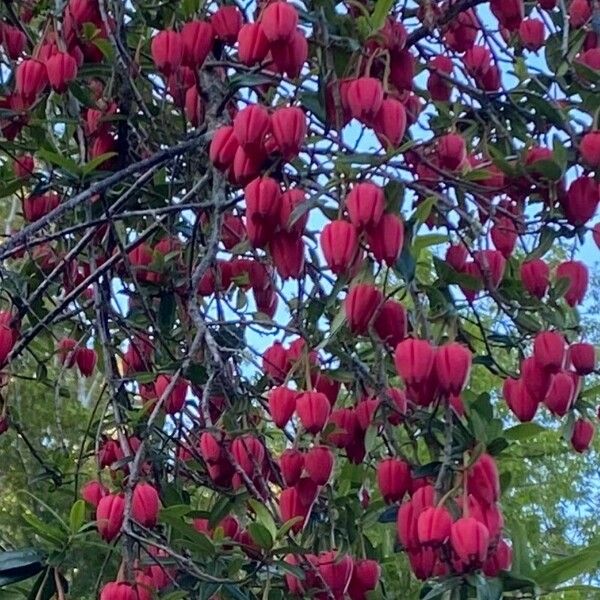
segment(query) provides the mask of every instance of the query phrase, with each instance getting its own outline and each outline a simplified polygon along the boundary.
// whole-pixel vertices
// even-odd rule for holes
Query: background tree
[[[7,2],[0,9],[0,169],[4,239],[0,247],[0,329],[2,477],[0,583],[3,597],[38,599],[262,598],[389,599],[596,598],[600,547],[597,542],[596,357],[598,295],[586,267],[600,239],[593,220],[600,197],[596,171],[600,167],[598,5],[588,0],[495,0],[223,3],[88,0]]]

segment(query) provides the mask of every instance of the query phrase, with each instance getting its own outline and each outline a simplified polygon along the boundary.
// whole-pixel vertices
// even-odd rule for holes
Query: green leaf
[[[305,573],[303,569],[299,566],[291,564],[285,561],[278,561],[273,563],[273,566],[279,570],[283,571],[284,573],[288,573],[294,576],[301,581],[305,579]]]
[[[533,579],[541,586],[545,588],[551,589],[559,584],[572,579],[584,573],[590,573],[595,571],[600,565],[600,544],[594,544],[570,556],[553,561],[535,570],[532,575]]]
[[[377,428],[373,426],[369,426],[366,432],[364,444],[366,452],[369,453],[374,450],[379,438],[378,437],[378,433]]]
[[[551,249],[555,241],[556,235],[555,231],[548,227],[543,227],[540,234],[539,243],[537,247],[528,255],[527,259],[529,260],[537,258],[541,258],[547,252]]]
[[[189,18],[191,17],[199,10],[200,0],[182,0],[182,9],[186,17]]]
[[[231,584],[223,584],[223,591],[226,592],[226,597],[230,597],[234,600],[249,600],[249,596],[238,587]]]
[[[378,517],[378,523],[395,523],[397,519],[398,510],[398,506],[390,506],[383,511]]]
[[[229,88],[231,93],[245,87],[249,87],[251,88],[261,86],[267,84],[272,84],[276,81],[274,77],[265,75],[261,73],[243,73],[236,75],[229,78]]]
[[[109,152],[103,154],[96,157],[84,164],[81,168],[82,175],[86,176],[93,172],[101,165],[112,158],[118,155],[116,152]]]
[[[284,537],[296,524],[303,521],[303,517],[298,516],[291,519],[285,522],[278,530],[276,535],[276,539],[280,539]]]
[[[192,508],[188,505],[172,505],[168,507],[161,509],[159,515],[159,520],[176,518],[180,518],[192,512]]]
[[[175,591],[162,596],[161,595],[162,600],[184,600],[189,597],[189,592],[180,590],[179,591]],[[219,584],[217,587],[214,591],[218,591]]]
[[[346,319],[345,311],[341,307],[331,323],[328,336],[322,340],[322,342],[317,346],[316,350],[324,349],[335,337],[339,332],[345,323]]]
[[[14,180],[7,183],[0,183],[0,198],[4,198],[11,195],[22,187],[22,182],[19,180]]]
[[[158,320],[159,328],[164,332],[170,331],[173,326],[175,320],[176,306],[175,293],[163,293],[161,296],[158,312]]]
[[[563,174],[563,170],[560,164],[553,160],[547,160],[536,160],[528,169],[531,172],[539,174],[549,180],[554,181],[560,180]]]
[[[58,548],[62,548],[66,544],[67,536],[58,528],[43,522],[34,515],[24,512],[22,517],[34,531],[38,535]]]
[[[51,567],[47,567],[44,571],[40,573],[29,594],[28,600],[50,600],[56,595],[56,586]]]
[[[80,172],[79,165],[72,159],[56,152],[54,152],[45,148],[40,148],[36,154],[39,158],[63,169],[68,173],[77,176]]]
[[[36,549],[23,549],[25,550],[9,551],[0,553],[0,587],[16,583],[37,575],[44,567],[46,556]]]
[[[267,529],[273,540],[277,538],[277,527],[275,522],[265,505],[251,498],[248,503],[254,512],[256,517],[256,521]]]
[[[418,205],[413,214],[412,217],[417,224],[422,224],[427,220],[430,215],[433,208],[437,202],[437,198],[434,196],[429,196]]]
[[[514,426],[506,430],[504,434],[507,439],[514,441],[521,441],[529,439],[543,432],[547,431],[547,429],[537,423],[531,422],[525,422]]]
[[[249,533],[253,541],[259,546],[264,549],[268,550],[272,548],[274,539],[270,532],[265,526],[258,522],[251,522],[247,528]]]
[[[375,7],[371,15],[370,20],[372,28],[376,31],[382,28],[387,18],[394,3],[394,0],[377,0]]]
[[[527,535],[522,524],[516,521],[509,524],[513,549],[512,573],[516,574],[517,576],[530,577],[532,573],[531,561],[529,557],[529,553],[527,541]]]
[[[70,513],[69,522],[71,531],[74,533],[78,532],[85,522],[85,514],[86,506],[84,500],[79,499],[72,505]]]
[[[300,94],[300,101],[302,105],[316,116],[321,122],[326,123],[326,113],[325,108],[322,103],[319,93],[315,92],[309,92],[307,91]]]
[[[568,290],[571,284],[570,279],[566,277],[562,277],[557,280],[555,284],[552,288],[552,296],[556,299],[563,297]]]
[[[427,247],[438,245],[444,243],[448,241],[448,236],[444,234],[438,234],[435,233],[431,234],[427,234],[416,237],[413,242],[413,250],[416,256],[421,250]]]
[[[231,510],[233,506],[233,502],[229,497],[225,496],[221,496],[216,502],[211,511],[208,518],[209,522],[209,526],[214,528],[224,517],[228,515]]]

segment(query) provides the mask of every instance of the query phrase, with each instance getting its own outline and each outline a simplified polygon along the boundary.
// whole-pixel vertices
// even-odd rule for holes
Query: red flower
[[[162,408],[166,414],[174,414],[181,411],[184,406],[189,384],[188,381],[178,376],[177,381],[169,392],[167,397],[163,400]],[[165,395],[173,380],[172,376],[161,374],[157,378],[154,384],[155,393],[157,397],[157,401],[161,399]]]
[[[521,379],[525,387],[532,397],[539,403],[543,401],[549,388],[551,381],[551,373],[545,369],[537,361],[533,356],[522,361],[521,366]]]
[[[26,59],[17,66],[15,78],[15,91],[22,99],[26,106],[34,103],[40,93],[44,91],[48,83],[47,72],[44,64],[34,59]]]
[[[385,199],[383,190],[375,184],[369,183],[360,183],[355,185],[347,196],[345,202],[350,220],[355,227],[360,230],[369,227],[376,226],[382,218],[385,206]]]
[[[524,384],[522,379],[507,378],[504,382],[503,387],[503,396],[509,408],[521,422],[526,422],[531,421],[537,412],[538,402],[535,398],[533,398]]]
[[[24,179],[29,177],[33,174],[35,166],[34,162],[34,158],[29,154],[23,154],[15,158],[13,164],[13,171],[16,177],[20,179]]]
[[[358,236],[355,227],[349,222],[342,220],[337,220],[329,223],[323,227],[320,240],[321,246],[325,260],[328,266],[335,274],[339,275],[347,272],[348,268],[353,262],[358,252]]]
[[[196,85],[193,85],[188,88],[185,94],[184,105],[184,112],[187,119],[194,127],[199,127],[204,122],[205,112],[205,103]]]
[[[569,187],[566,196],[561,196],[561,205],[566,218],[572,225],[579,226],[588,222],[595,214],[600,198],[600,187],[593,177],[583,176],[574,180]]]
[[[544,402],[548,409],[554,414],[561,417],[567,414],[575,398],[575,385],[573,377],[567,372],[561,371],[552,376],[551,383]]]
[[[445,507],[439,507],[430,507],[425,509],[419,516],[417,522],[417,534],[419,542],[424,545],[433,546],[442,546],[450,536],[452,521],[451,515]]]
[[[383,105],[383,89],[381,81],[372,77],[363,77],[353,80],[348,89],[348,101],[350,110],[353,117],[366,123],[370,123],[375,117]]]
[[[453,171],[455,171],[462,167],[466,160],[467,155],[466,150],[466,144],[464,138],[457,134],[448,134],[439,138],[437,145],[437,154],[439,161],[441,167]]]
[[[492,12],[498,20],[501,26],[511,32],[518,29],[524,17],[524,4],[523,0],[490,0],[490,8]]]
[[[542,299],[546,293],[549,283],[549,275],[550,271],[548,265],[541,259],[532,259],[522,263],[520,267],[520,276],[524,287],[530,294],[539,299]]]
[[[84,501],[95,508],[97,507],[101,499],[109,493],[108,489],[98,481],[90,481],[81,488],[80,495]]]
[[[260,23],[249,23],[242,26],[238,34],[238,55],[240,62],[246,65],[251,66],[259,63],[265,59],[269,51],[269,42]]]
[[[494,224],[490,231],[491,238],[496,248],[505,258],[509,258],[515,247],[518,235],[517,228],[513,219],[509,217],[500,217]]]
[[[196,70],[203,64],[212,49],[214,40],[214,34],[212,25],[206,21],[196,20],[184,24],[181,31],[181,39],[183,46],[182,64]]]
[[[156,68],[166,76],[173,74],[181,64],[183,59],[184,46],[181,34],[171,30],[162,30],[152,39],[151,46],[151,52]]]
[[[568,352],[569,361],[573,366],[576,372],[580,375],[586,375],[592,373],[596,367],[596,355],[594,345],[582,342],[573,344],[569,347]]]
[[[592,16],[592,8],[589,0],[572,0],[569,6],[569,15],[570,23],[573,27],[578,28],[586,24]]]
[[[314,446],[304,455],[304,467],[309,478],[318,485],[326,485],[330,478],[333,470],[334,462],[334,456],[331,450],[325,446]]]
[[[308,44],[304,34],[301,30],[297,29],[288,41],[272,43],[270,48],[275,67],[279,73],[286,73],[290,79],[294,79],[299,76],[303,65],[306,61],[308,56]]]
[[[402,304],[392,298],[384,302],[375,318],[373,326],[380,339],[384,341],[394,348],[406,337],[407,333],[408,318],[406,310]]]
[[[118,494],[111,494],[101,498],[97,506],[96,514],[97,526],[99,532],[101,536],[105,541],[110,542],[117,536],[121,529],[123,522],[125,502],[123,496]]]
[[[587,268],[581,261],[565,261],[558,266],[556,273],[557,280],[566,279],[570,282],[564,297],[569,306],[575,306],[581,303],[587,291],[589,277]]]
[[[59,93],[64,93],[68,88],[70,83],[76,79],[78,70],[77,61],[69,53],[59,52],[49,58],[46,63],[46,67],[48,80],[52,88]]]
[[[498,472],[496,464],[493,458],[487,454],[482,454],[476,462],[472,465],[468,475],[468,489],[469,493],[474,495],[479,501],[486,505],[492,504],[498,500],[500,496],[500,485]]]
[[[279,227],[283,230],[301,236],[304,232],[308,220],[309,210],[304,211],[300,216],[295,217],[294,223],[290,225],[292,216],[296,213],[296,209],[306,201],[306,195],[303,189],[297,188],[293,188],[285,191],[281,196],[279,216]]]
[[[399,343],[396,348],[394,358],[396,369],[398,373],[403,379],[407,386],[418,386],[428,379],[433,370],[436,350],[427,340],[409,338]]]
[[[494,551],[489,553],[486,561],[483,566],[483,570],[486,576],[491,577],[497,577],[501,571],[509,571],[512,563],[512,549],[505,540],[501,539],[498,543]],[[543,5],[541,1],[539,5]]]
[[[19,57],[24,50],[27,38],[23,32],[17,27],[3,22],[0,28],[0,41],[10,59],[15,60]]]
[[[283,107],[275,110],[271,118],[273,135],[277,143],[278,149],[284,159],[288,161],[297,156],[306,137],[307,129],[306,119],[303,109],[296,107]]]
[[[216,464],[221,460],[222,454],[222,443],[215,436],[215,435],[209,432],[203,432],[199,440],[199,451],[204,461],[210,464]]]
[[[394,147],[398,147],[402,141],[406,130],[407,118],[405,107],[401,102],[393,98],[388,98],[383,100],[379,109],[373,119],[373,128],[383,146],[388,145]]]
[[[266,223],[276,223],[279,218],[279,214],[281,203],[281,192],[279,184],[276,180],[269,177],[264,177],[260,178],[256,178],[247,185],[244,190],[248,223],[257,219],[261,219]]]
[[[82,347],[75,349],[75,361],[81,374],[88,377],[93,373],[97,360],[97,354],[95,350]]]
[[[135,587],[127,582],[108,582],[102,589],[100,593],[100,600],[141,600]]]
[[[395,264],[402,249],[404,238],[404,225],[402,220],[397,215],[390,213],[385,213],[378,222],[367,229],[367,239],[371,250],[376,260],[380,262],[384,262],[390,267]]]
[[[287,449],[282,454],[279,460],[279,463],[283,479],[287,487],[293,486],[300,480],[304,467],[304,454],[300,451],[296,449]]]
[[[290,40],[294,34],[296,30],[298,22],[298,14],[294,6],[283,1],[276,1],[269,4],[264,10],[261,17],[261,25],[265,35],[271,43],[280,42],[286,42]]]
[[[451,528],[450,540],[452,548],[465,567],[478,567],[482,565],[486,559],[490,541],[489,530],[480,522],[472,517],[463,517],[455,522]]]
[[[269,244],[270,252],[275,266],[282,279],[298,279],[301,275],[304,268],[304,243],[296,234],[280,231],[274,235]]]
[[[561,333],[552,331],[538,333],[535,338],[533,347],[534,357],[539,366],[551,372],[556,372],[562,368],[564,363],[566,352],[566,345],[564,337]]]
[[[588,449],[592,441],[595,434],[595,427],[593,423],[588,420],[582,419],[575,420],[571,437],[571,442],[573,447],[577,452],[582,453]]]
[[[409,465],[400,459],[394,458],[385,458],[377,464],[377,482],[379,490],[386,503],[393,503],[401,500],[409,489],[411,477]]]
[[[286,387],[276,387],[269,392],[268,401],[269,411],[276,426],[282,429],[285,427],[292,416],[296,408],[296,399],[298,395],[296,391]]]
[[[264,372],[277,382],[283,382],[288,371],[289,367],[289,362],[288,353],[281,343],[277,341],[267,348],[263,354],[263,359],[262,364]]]
[[[243,23],[243,18],[241,12],[237,6],[221,6],[214,14],[211,21],[213,29],[218,39],[222,40],[224,43],[232,45],[236,42],[238,35]]]
[[[372,319],[383,300],[383,296],[380,290],[374,286],[369,284],[358,284],[351,287],[344,302],[344,309],[346,316],[349,329],[354,333],[359,334],[363,334],[367,333],[369,325]]]
[[[472,355],[468,348],[458,343],[454,342],[443,345],[438,348],[435,354],[434,367],[436,372],[437,384],[440,391],[450,395],[457,395],[462,391],[468,380],[471,367]]]
[[[592,131],[585,134],[581,140],[579,148],[582,158],[585,164],[594,169],[600,167],[600,131]]]
[[[466,247],[462,244],[454,244],[449,246],[446,252],[445,260],[448,265],[458,272],[464,271],[463,270],[468,258],[468,251]]]
[[[231,445],[231,453],[236,463],[248,476],[252,477],[257,469],[259,473],[265,457],[265,448],[261,441],[251,434],[247,434],[234,439]]]
[[[532,18],[527,18],[520,23],[519,30],[519,36],[524,47],[531,51],[537,51],[544,45],[545,33],[544,23],[540,19]]]
[[[268,112],[263,106],[256,104],[251,104],[237,113],[233,121],[234,132],[238,142],[246,151],[250,151],[263,148],[264,143],[264,138],[271,129],[271,118]]]
[[[131,508],[133,519],[143,526],[148,528],[152,528],[156,526],[160,507],[160,501],[158,493],[154,487],[147,483],[138,483],[135,487],[133,491]]]
[[[296,412],[303,426],[309,433],[316,434],[322,430],[327,422],[331,410],[331,406],[326,395],[319,392],[303,392],[297,397],[296,404]]]
[[[223,170],[227,169],[233,164],[239,145],[232,126],[223,126],[216,130],[212,139],[209,151],[209,157],[211,161],[218,169]]]

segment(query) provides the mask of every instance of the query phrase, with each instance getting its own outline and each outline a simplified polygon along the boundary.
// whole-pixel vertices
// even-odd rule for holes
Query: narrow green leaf
[[[372,28],[376,31],[382,28],[389,14],[395,0],[377,0],[375,7],[371,15],[370,20]]]
[[[249,500],[249,504],[254,512],[256,517],[256,521],[262,525],[268,530],[273,540],[277,537],[277,527],[275,522],[265,505],[253,499]]]
[[[267,528],[260,523],[256,522],[251,522],[247,528],[249,533],[252,539],[256,544],[262,548],[269,550],[273,545],[273,538],[271,534]]]
[[[74,533],[78,532],[85,522],[85,510],[86,508],[84,500],[78,499],[72,506],[70,513],[69,522],[71,530]]]
[[[524,423],[521,423],[510,428],[505,431],[504,434],[507,439],[514,441],[522,441],[536,436],[543,432],[547,431],[547,429],[537,423],[531,422]]]

